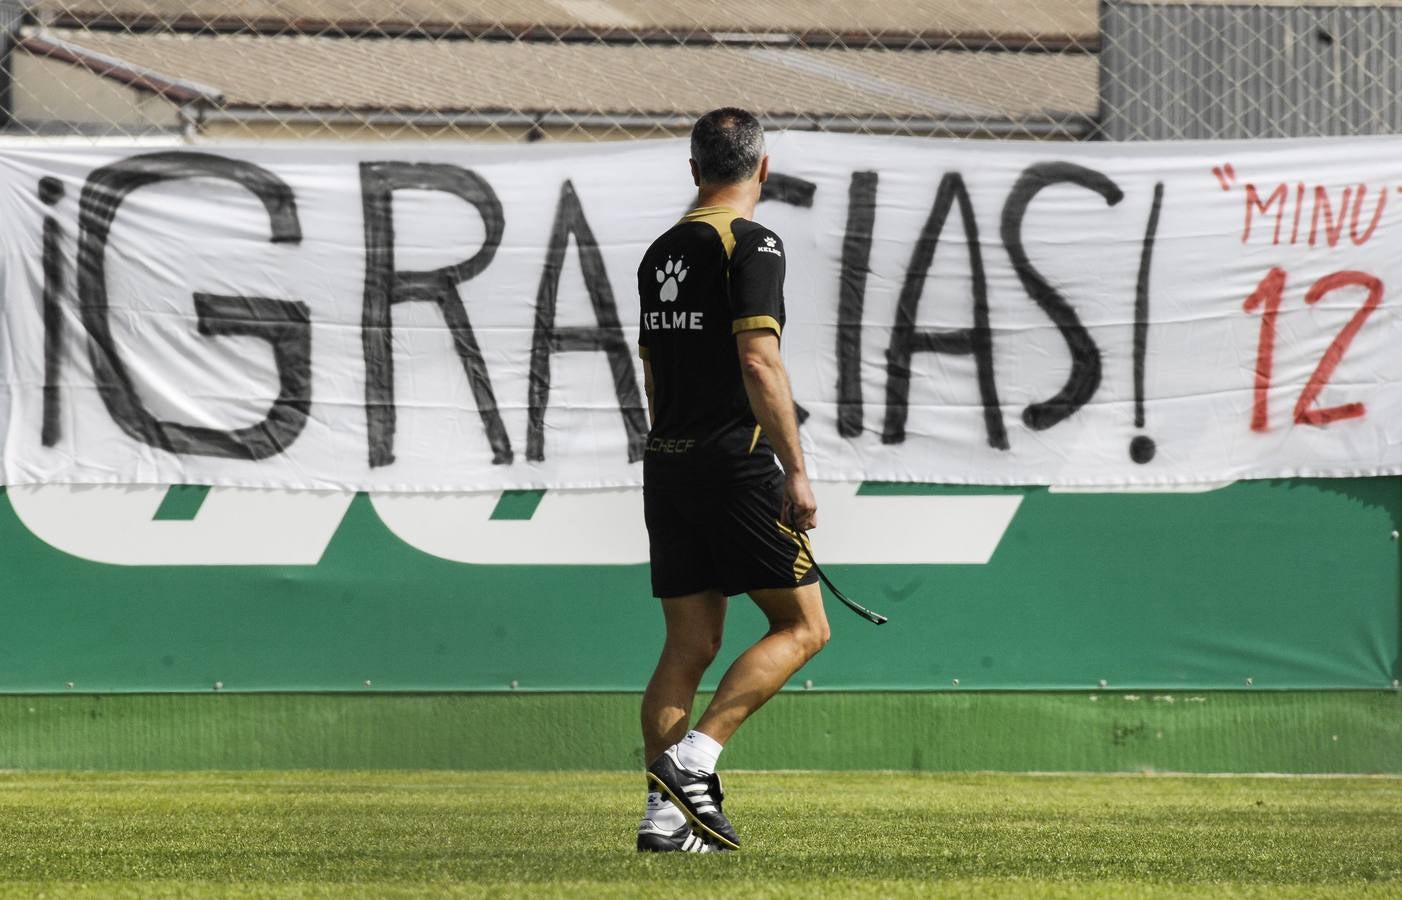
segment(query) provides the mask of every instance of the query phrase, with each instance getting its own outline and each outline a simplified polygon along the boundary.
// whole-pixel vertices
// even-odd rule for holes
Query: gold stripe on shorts
[[[801,535],[793,529],[776,519],[776,525],[780,531],[795,542],[797,549],[793,565],[793,572],[795,584],[801,582],[812,566],[811,557],[811,544],[805,535]]]

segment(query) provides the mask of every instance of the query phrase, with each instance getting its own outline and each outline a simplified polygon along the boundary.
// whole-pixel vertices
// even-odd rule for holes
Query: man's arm
[[[736,337],[743,383],[756,419],[780,460],[786,474],[784,516],[787,523],[800,530],[816,527],[816,501],[806,474],[789,380],[780,353],[778,334],[768,329],[754,329],[739,332]]]
[[[642,361],[644,376],[644,383],[649,425],[655,425],[655,412],[653,396],[654,392],[654,386],[652,366],[649,359],[643,359]]]

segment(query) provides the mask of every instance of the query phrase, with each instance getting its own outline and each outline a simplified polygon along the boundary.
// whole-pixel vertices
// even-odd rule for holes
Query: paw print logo
[[[769,247],[772,248],[776,246],[776,241],[774,237],[770,236],[766,236],[764,239],[764,243]]]
[[[674,262],[669,257],[664,268],[656,270],[656,280],[662,285],[659,292],[659,301],[664,302],[674,302],[679,294],[679,285],[685,278],[689,270],[683,264],[684,260],[680,258]]]

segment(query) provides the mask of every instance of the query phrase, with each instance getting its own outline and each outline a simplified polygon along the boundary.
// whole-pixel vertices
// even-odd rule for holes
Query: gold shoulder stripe
[[[753,453],[754,450],[762,433],[762,429],[760,425],[756,424],[747,453]]]
[[[694,222],[699,221],[711,225],[717,232],[722,242],[727,259],[731,256],[735,243],[735,238],[731,230],[730,223],[737,218],[742,218],[735,211],[723,206],[699,207],[688,212],[680,221],[685,222]]]
[[[765,315],[744,317],[734,320],[732,328],[733,335],[747,330],[768,329],[773,330],[777,336],[781,334],[781,326],[775,317]]]

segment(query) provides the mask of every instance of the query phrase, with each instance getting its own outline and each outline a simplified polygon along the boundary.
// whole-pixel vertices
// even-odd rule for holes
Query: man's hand
[[[806,474],[794,410],[794,403],[786,371],[780,356],[778,334],[767,327],[740,331],[736,336],[743,382],[756,420],[773,448],[786,475],[781,516],[785,524],[803,532],[816,526],[816,501]]]
[[[816,500],[806,475],[802,473],[786,474],[784,492],[783,515],[785,522],[798,531],[806,531],[817,526],[817,507]]]

